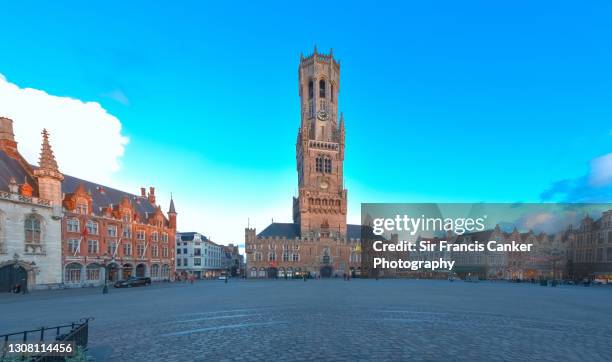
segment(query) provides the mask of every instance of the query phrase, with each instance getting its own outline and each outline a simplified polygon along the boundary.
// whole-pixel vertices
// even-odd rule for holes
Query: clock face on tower
[[[319,111],[317,115],[317,118],[322,121],[326,121],[328,117],[328,116],[327,112],[323,109],[319,110]]]

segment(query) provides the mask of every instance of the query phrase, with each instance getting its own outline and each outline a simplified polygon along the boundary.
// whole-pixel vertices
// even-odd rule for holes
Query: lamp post
[[[104,279],[103,294],[108,294],[108,288],[107,281],[109,276],[108,275],[108,264],[109,258],[108,253],[105,253],[103,257],[104,267],[105,272],[104,275]]]

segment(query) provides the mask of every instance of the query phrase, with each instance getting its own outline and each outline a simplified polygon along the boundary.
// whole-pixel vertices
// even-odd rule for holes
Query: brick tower
[[[318,53],[316,47],[313,54],[307,57],[301,56],[299,67],[299,92],[301,107],[301,123],[298,133],[296,149],[299,194],[293,201],[293,215],[295,224],[299,224],[302,237],[329,238],[341,238],[346,237],[347,192],[343,183],[343,169],[345,138],[344,121],[342,115],[338,116],[338,96],[340,88],[340,65],[333,57],[333,50],[328,54]]]

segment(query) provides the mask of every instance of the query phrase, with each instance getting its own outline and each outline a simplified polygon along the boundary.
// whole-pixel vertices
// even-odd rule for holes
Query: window
[[[39,219],[35,215],[31,215],[26,218],[24,226],[25,228],[25,243],[32,243],[39,244],[41,241],[41,224]]]
[[[166,246],[164,246],[162,250],[162,257],[167,258],[168,256],[168,247]]]
[[[141,258],[144,258],[145,249],[145,245],[142,243],[138,243],[137,246],[137,256]]]
[[[160,270],[159,265],[155,264],[154,263],[151,267],[151,276],[152,278],[156,278],[160,276],[159,275]]]
[[[283,254],[283,261],[289,261],[289,253],[288,251],[284,251]]]
[[[131,238],[131,233],[130,228],[131,227],[127,226],[125,228],[124,226],[123,233],[123,237],[125,238],[129,238],[127,239]]]
[[[257,252],[256,254],[255,252],[255,260],[258,261],[262,261],[262,256],[261,252]]]
[[[68,283],[80,283],[81,279],[81,270],[82,268],[80,264],[76,263],[72,263],[68,265],[67,264],[66,270],[65,281]]]
[[[270,252],[269,255],[269,261],[275,261],[276,259],[276,253],[272,252]]]
[[[79,214],[86,215],[88,214],[88,206],[87,202],[79,201],[76,206],[75,212]]]
[[[183,253],[184,255],[188,254],[187,249],[188,248],[183,248]]]
[[[323,160],[321,156],[317,156],[315,160],[315,166],[316,172],[323,172]]]
[[[107,235],[110,237],[116,237],[117,235],[117,226],[113,225],[108,225],[107,228]]]
[[[117,243],[115,242],[109,241],[107,245],[107,250],[108,254],[112,257],[116,256],[117,247]]]
[[[308,86],[308,99],[312,99],[314,94],[314,89],[313,82],[314,81],[310,80]]]
[[[157,245],[153,245],[151,249],[152,258],[153,257],[158,257],[159,255],[159,247]]]
[[[88,220],[86,225],[88,234],[94,235],[98,235],[98,223],[90,220]]]
[[[325,79],[324,81],[323,79],[319,81],[319,96],[320,98],[324,98],[326,97],[325,86],[326,88]]]
[[[299,253],[293,253],[292,255],[292,259],[294,262],[298,262],[299,260]]]
[[[181,253],[181,249],[179,248],[177,248],[177,255],[180,255]]]
[[[332,160],[329,158],[327,156],[324,160],[324,172],[327,173],[331,173],[332,171]]]
[[[194,266],[201,266],[201,258],[194,258],[193,260]]]
[[[98,240],[88,240],[88,253],[91,254],[98,254],[99,252],[99,245]]]
[[[151,235],[151,241],[156,242],[158,241],[158,234],[157,232],[153,232]]]
[[[165,263],[162,267],[161,272],[161,276],[166,278],[169,277],[169,266],[166,264]]]
[[[182,259],[178,258],[177,261],[177,266],[181,266],[181,263]]]
[[[331,84],[330,89],[330,100],[333,104],[334,100],[334,86],[335,85]]]
[[[67,229],[68,232],[79,232],[80,225],[79,220],[75,218],[71,218],[66,221]]]
[[[124,255],[127,256],[131,256],[132,254],[132,245],[130,244],[124,244],[123,247]]]
[[[168,234],[164,233],[162,235],[161,241],[162,239],[162,242],[167,243],[168,241]]]
[[[89,281],[98,281],[100,278],[100,266],[96,264],[91,264],[87,266],[86,271],[86,279]]]
[[[68,242],[68,251],[73,254],[74,254],[77,252],[79,244],[79,240],[77,239],[69,239]]]
[[[599,248],[597,249],[596,260],[598,262],[602,262],[603,260],[603,248]]]
[[[201,256],[201,249],[199,248],[194,248],[194,256]]]
[[[137,230],[137,233],[136,238],[139,240],[145,240],[145,232],[142,230]]]

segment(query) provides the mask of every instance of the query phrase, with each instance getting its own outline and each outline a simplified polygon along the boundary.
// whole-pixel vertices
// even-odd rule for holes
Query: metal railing
[[[88,344],[88,332],[89,322],[95,318],[90,317],[88,318],[83,318],[76,322],[69,324],[50,327],[42,327],[38,329],[0,335],[0,339],[3,343],[3,347],[0,360],[6,357],[8,357],[6,347],[9,343],[29,343],[52,342],[74,342],[74,346],[86,349]],[[40,362],[64,361],[66,357],[54,356],[30,356],[20,359],[21,361]]]

